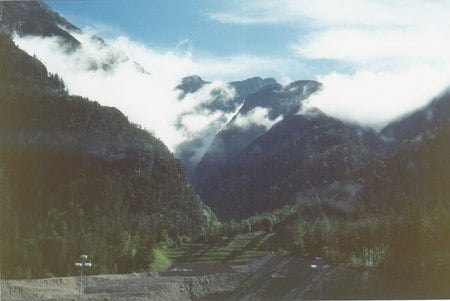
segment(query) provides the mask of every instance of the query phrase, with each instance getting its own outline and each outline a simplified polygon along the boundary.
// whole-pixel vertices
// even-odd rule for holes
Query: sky
[[[212,89],[223,89],[224,93],[232,97],[226,82],[245,79],[253,76],[272,77],[284,84],[294,80],[313,79],[323,83],[323,90],[308,99],[308,106],[318,108],[328,114],[347,121],[380,129],[388,123],[423,106],[448,87],[450,83],[450,40],[447,36],[450,31],[450,0],[379,0],[375,1],[363,0],[276,0],[224,0],[218,1],[196,0],[46,0],[48,5],[86,33],[93,33],[105,39],[110,48],[105,49],[83,36],[78,36],[86,45],[85,49],[69,56],[58,48],[58,44],[53,38],[39,39],[16,38],[17,45],[41,58],[49,70],[62,76],[71,93],[86,96],[103,104],[119,107],[132,121],[140,124],[157,135],[173,150],[182,142],[203,134],[205,126],[220,129],[233,115],[211,115],[197,110],[194,115],[189,113],[201,103],[209,100]],[[194,74],[215,82],[181,102],[174,88],[182,77]],[[111,74],[100,70],[87,72],[85,67],[95,61],[107,60],[111,56],[124,58]],[[147,74],[137,73],[134,62],[145,68]],[[177,127],[182,116],[185,127]],[[268,116],[259,114],[261,120]]]
[[[129,1],[117,0],[88,0],[56,1],[46,1],[52,7],[82,28],[86,26],[104,27],[107,35],[113,31],[120,32],[132,38],[153,46],[168,49],[181,46],[203,53],[225,56],[235,55],[237,53],[246,53],[264,56],[271,55],[284,55],[293,32],[297,31],[296,26],[283,25],[281,29],[279,25],[271,24],[253,24],[249,26],[221,22],[211,15],[223,5],[226,9],[225,1],[187,0],[166,1],[162,0],[133,0]]]
[[[251,58],[258,61],[258,67],[253,71],[226,73],[207,73],[208,80],[217,80],[234,81],[253,76],[274,77],[278,80],[286,83],[299,77],[314,77],[317,71],[324,64],[316,63],[311,69],[305,68],[304,63],[297,59],[291,50],[292,36],[299,32],[299,28],[293,24],[241,24],[218,21],[213,14],[218,10],[230,8],[226,1],[184,0],[167,1],[161,0],[133,0],[129,1],[121,0],[48,0],[47,3],[55,10],[82,29],[88,27],[95,29],[98,35],[107,38],[113,38],[119,35],[127,37],[136,42],[142,43],[154,49],[170,51],[186,51],[197,57],[210,58],[214,60],[235,61],[239,58]],[[285,58],[289,52],[290,59]]]

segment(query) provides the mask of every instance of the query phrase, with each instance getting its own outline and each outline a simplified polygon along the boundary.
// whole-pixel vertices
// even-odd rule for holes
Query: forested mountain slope
[[[208,208],[203,205],[186,178],[181,165],[158,139],[129,122],[125,116],[115,108],[103,107],[89,100],[68,95],[61,80],[55,75],[49,74],[41,62],[17,48],[8,35],[0,35],[0,166],[1,248],[2,276],[7,277],[38,277],[54,275],[65,275],[74,273],[73,262],[81,253],[90,255],[94,263],[93,272],[100,273],[121,272],[146,269],[152,261],[152,250],[157,242],[198,236],[206,230],[208,221],[214,220]]]
[[[297,81],[285,86],[277,84],[267,87],[247,97],[239,112],[223,130],[217,134],[211,146],[196,168],[194,176],[194,183],[198,192],[207,205],[212,207],[218,216],[226,219],[247,217],[252,214],[279,208],[301,196],[311,195],[324,196],[335,181],[339,181],[361,166],[369,159],[376,155],[382,142],[374,131],[355,125],[351,125],[328,116],[317,110],[303,110],[305,100],[315,93],[320,93],[321,84],[314,81]]]
[[[435,130],[440,128],[450,121],[450,97],[448,89],[440,95],[436,96],[428,105],[404,117],[389,124],[381,131],[380,135],[390,142],[391,145],[395,148],[406,139],[414,140],[415,139],[421,139],[421,134]]]

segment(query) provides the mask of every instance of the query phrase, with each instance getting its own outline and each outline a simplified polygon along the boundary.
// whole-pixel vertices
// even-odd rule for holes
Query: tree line
[[[161,141],[128,121],[122,113],[114,108],[103,107],[90,100],[69,95],[64,84],[58,76],[49,74],[41,62],[16,47],[10,36],[0,34],[0,148],[0,223],[2,278],[29,278],[70,275],[75,273],[73,262],[82,254],[89,254],[94,263],[91,273],[110,273],[146,270],[153,260],[153,248],[158,242],[179,237],[196,237],[204,233],[208,224],[214,224],[215,217],[208,208],[204,206],[189,183],[180,164]]]

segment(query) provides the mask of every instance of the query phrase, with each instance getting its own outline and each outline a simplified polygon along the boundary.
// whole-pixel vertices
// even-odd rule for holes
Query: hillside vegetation
[[[185,177],[182,167],[161,141],[129,122],[125,116],[115,108],[102,107],[98,103],[79,97],[68,95],[63,83],[56,75],[48,74],[43,64],[17,48],[8,35],[0,35],[0,171],[1,247],[2,277],[21,278],[68,275],[75,273],[74,262],[81,254],[88,254],[94,262],[91,273],[110,273],[146,270],[153,259],[153,248],[160,241],[194,238],[205,232],[208,225],[215,224],[215,219],[209,209],[203,205]]]
[[[337,193],[334,199],[298,198],[295,203],[274,211],[258,214],[238,222],[231,220],[216,230],[221,235],[234,235],[247,232],[251,229],[273,233],[271,244],[276,249],[305,258],[323,257],[327,261],[336,265],[358,269],[389,271],[407,279],[432,279],[438,283],[448,283],[450,276],[448,268],[450,264],[450,189],[450,163],[448,155],[450,151],[450,126],[448,123],[439,129],[432,132],[424,133],[421,141],[404,141],[394,154],[383,159],[378,157],[344,179],[360,189],[353,197]]]

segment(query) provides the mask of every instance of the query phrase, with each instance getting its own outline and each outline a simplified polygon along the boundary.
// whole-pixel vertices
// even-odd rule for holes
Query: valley
[[[127,53],[116,40],[105,40],[87,30],[81,30],[54,11],[43,0],[33,1],[0,1],[0,219],[1,300],[76,300],[79,284],[74,259],[86,253],[94,263],[85,276],[84,300],[289,300],[312,299],[387,299],[448,298],[450,294],[450,97],[447,89],[433,95],[429,102],[377,128],[327,113],[311,103],[327,91],[326,81],[302,79],[279,82],[273,77],[253,77],[230,81],[210,80],[185,71],[158,77],[159,64],[138,59],[137,53],[152,53],[144,47]],[[56,57],[64,59],[76,72],[68,73],[42,52],[49,44]],[[115,100],[122,96],[117,106],[105,105],[105,95]],[[72,93],[74,88],[87,93],[79,96]],[[178,55],[176,51],[164,57],[168,60]]]

